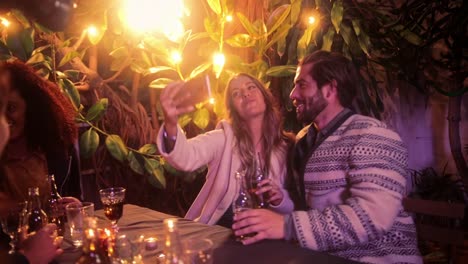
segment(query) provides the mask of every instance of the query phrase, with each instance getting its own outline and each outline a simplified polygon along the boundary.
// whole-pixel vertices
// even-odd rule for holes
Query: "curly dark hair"
[[[25,132],[28,147],[33,150],[39,150],[49,154],[66,153],[77,138],[78,132],[75,121],[76,111],[67,97],[63,95],[61,89],[55,84],[42,78],[36,74],[33,68],[17,60],[0,63],[0,72],[6,72],[10,74],[11,90],[16,90],[26,103],[25,124]]]

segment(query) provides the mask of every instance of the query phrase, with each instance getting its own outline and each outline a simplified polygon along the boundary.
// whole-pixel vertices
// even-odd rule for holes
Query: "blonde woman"
[[[235,76],[228,82],[225,95],[225,103],[227,110],[227,119],[220,122],[214,130],[188,140],[177,122],[179,116],[193,110],[193,106],[181,106],[181,99],[176,99],[175,95],[182,89],[183,83],[174,83],[167,86],[163,91],[160,98],[165,120],[160,129],[157,141],[160,153],[172,166],[183,171],[193,171],[204,165],[208,165],[208,171],[206,181],[197,197],[187,213],[186,218],[212,225],[216,224],[228,227],[232,226],[233,213],[231,207],[232,202],[236,193],[236,181],[234,177],[235,172],[242,169],[254,168],[254,163],[258,158],[270,180],[262,182],[257,194],[268,192],[270,197],[269,201],[271,209],[279,213],[290,213],[293,209],[293,204],[288,194],[283,187],[286,175],[286,157],[289,140],[282,131],[281,120],[279,112],[275,107],[271,93],[266,89],[262,83],[250,75],[242,73]]]

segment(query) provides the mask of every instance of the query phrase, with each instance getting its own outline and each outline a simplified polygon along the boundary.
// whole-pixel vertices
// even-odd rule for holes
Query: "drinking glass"
[[[114,187],[110,188],[104,189],[99,190],[101,202],[103,203],[105,216],[111,221],[114,231],[117,232],[118,230],[117,222],[122,216],[126,189],[121,187]]]
[[[65,209],[67,218],[67,221],[70,228],[71,239],[75,247],[79,247],[83,245],[84,230],[83,225],[83,220],[87,217],[94,217],[94,204],[89,202],[74,202],[66,205]]]
[[[144,244],[144,235],[130,235],[118,235],[116,239],[113,241],[113,245],[112,256],[113,263],[122,263],[143,264],[142,251]]]
[[[183,241],[185,258],[189,264],[213,264],[213,242],[209,239],[188,239]]]
[[[9,254],[14,254],[16,250],[17,246],[18,238],[18,234],[22,226],[25,211],[25,207],[26,203],[24,201],[19,203],[15,203],[12,207],[8,209],[8,211],[5,216],[1,219],[1,223],[2,229],[4,233],[9,235],[10,239],[10,249]]]

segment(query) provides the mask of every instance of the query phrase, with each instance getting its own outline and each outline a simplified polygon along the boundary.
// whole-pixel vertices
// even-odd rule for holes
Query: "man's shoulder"
[[[401,142],[401,139],[397,132],[390,128],[383,122],[372,117],[356,114],[349,118],[343,125],[342,129],[344,134],[349,134],[365,136],[371,135],[375,135],[381,137],[386,137],[394,139]]]

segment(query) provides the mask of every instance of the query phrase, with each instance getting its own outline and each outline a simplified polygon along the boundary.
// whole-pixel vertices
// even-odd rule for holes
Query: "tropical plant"
[[[179,174],[158,155],[153,142],[162,118],[157,98],[160,90],[172,81],[189,79],[204,73],[211,75],[212,102],[198,105],[195,111],[180,118],[180,125],[192,136],[213,128],[214,123],[224,115],[223,94],[226,82],[234,73],[247,72],[267,83],[279,102],[285,115],[290,116],[291,105],[288,97],[297,62],[306,54],[318,49],[340,52],[352,60],[360,70],[362,81],[356,107],[361,112],[386,120],[397,108],[391,99],[397,92],[395,80],[404,80],[425,93],[440,91],[451,98],[454,117],[450,127],[452,147],[460,176],[466,169],[466,162],[463,157],[458,131],[461,96],[468,90],[462,81],[466,76],[466,54],[462,45],[466,32],[467,3],[463,1],[412,1],[275,0],[267,1],[197,0],[185,1],[192,11],[190,16],[183,15],[182,0],[162,4],[158,1],[117,1],[104,0],[100,1],[80,0],[76,9],[75,18],[65,32],[55,33],[25,18],[20,12],[13,10],[2,17],[0,49],[0,59],[18,58],[35,67],[40,75],[57,83],[71,99],[77,110],[77,120],[85,128],[80,139],[81,155],[94,166],[98,175],[104,175],[98,183],[105,184],[125,181],[129,178],[128,167],[137,175],[144,175],[142,182],[161,188],[167,185],[164,174]],[[438,55],[430,53],[434,45],[441,45],[448,51]],[[286,118],[286,127],[291,130],[298,127],[294,118]],[[451,85],[445,89],[446,79]],[[434,75],[434,71],[445,74]],[[202,18],[194,20],[197,14]]]

